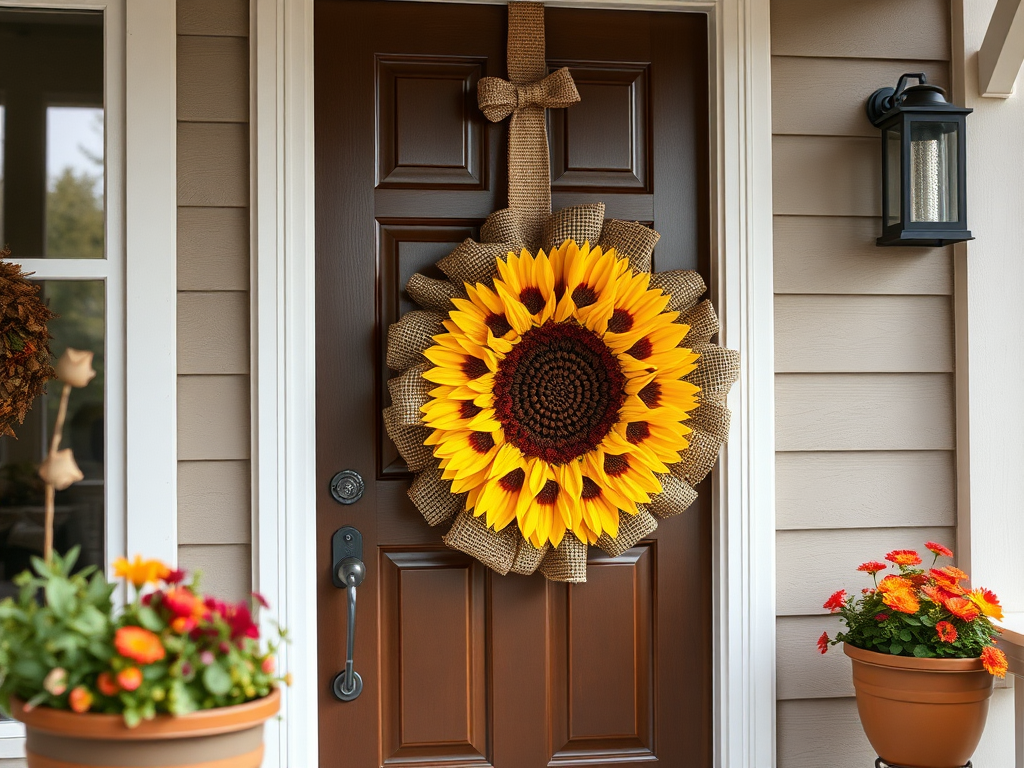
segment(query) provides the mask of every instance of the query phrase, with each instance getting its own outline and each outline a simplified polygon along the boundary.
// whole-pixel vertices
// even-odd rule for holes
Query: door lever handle
[[[354,646],[356,623],[357,587],[363,582],[366,572],[365,565],[362,560],[362,547],[361,534],[354,528],[346,526],[335,533],[332,543],[333,557],[333,567],[332,580],[335,586],[346,589],[347,597],[347,648],[345,669],[334,678],[332,690],[336,698],[342,701],[352,701],[361,694],[363,687],[362,677],[354,669]]]

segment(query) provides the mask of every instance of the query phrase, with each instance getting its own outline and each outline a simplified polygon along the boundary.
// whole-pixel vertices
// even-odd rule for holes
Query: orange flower
[[[136,555],[134,561],[130,562],[124,558],[119,558],[114,561],[114,573],[117,578],[124,578],[131,582],[136,588],[141,588],[147,584],[156,583],[170,574],[170,569],[159,560],[143,560],[140,555]]]
[[[827,632],[823,632],[819,638],[817,642],[817,647],[821,654],[825,654],[827,652],[829,643],[829,638]]]
[[[958,582],[969,579],[969,575],[957,567],[949,565],[951,566],[945,566],[937,570],[948,578]],[[931,574],[934,575],[934,568]]]
[[[120,687],[110,672],[105,671],[99,674],[97,682],[97,687],[102,695],[109,697],[116,696],[120,689]]]
[[[857,571],[866,572],[872,575],[888,568],[885,564],[878,561],[868,561],[857,567]]]
[[[118,653],[127,658],[142,664],[150,664],[165,658],[166,652],[158,636],[152,632],[141,627],[127,626],[117,630],[114,641]]]
[[[143,677],[141,670],[136,667],[130,667],[120,671],[117,675],[117,682],[124,690],[129,692],[137,690],[142,683]]]
[[[78,686],[73,689],[69,695],[69,705],[72,710],[77,713],[84,713],[89,710],[93,701],[93,695],[83,686]]]
[[[992,675],[1000,678],[1004,678],[1008,670],[1008,663],[1005,654],[999,649],[992,646],[987,646],[982,650],[981,659],[984,667]]]
[[[965,621],[972,621],[980,615],[980,609],[972,602],[966,598],[962,597],[951,597],[944,601],[944,607],[955,616]]]
[[[841,589],[833,593],[824,604],[823,608],[829,609],[833,613],[837,612],[844,606],[846,597],[846,591]]]
[[[929,575],[936,585],[941,589],[953,595],[964,595],[965,591],[960,585],[957,577],[946,572],[946,569],[930,569]],[[960,573],[959,569],[955,569]]]
[[[967,596],[981,611],[986,616],[999,620],[1003,619],[1003,612],[997,596],[992,591],[982,588],[978,588],[971,591]]]
[[[926,542],[925,547],[935,554],[936,556],[953,557],[954,553],[948,548],[936,542]]]
[[[944,605],[947,599],[958,596],[953,592],[949,591],[939,584],[926,584],[921,589],[922,594],[930,601],[938,605]]]
[[[939,621],[935,627],[940,641],[948,643],[953,643],[957,638],[958,634],[954,625],[947,621]]]
[[[195,618],[189,617],[177,617],[171,621],[171,629],[178,634],[187,634],[197,627],[198,623]]]
[[[912,566],[921,564],[922,560],[917,552],[913,550],[893,550],[884,557],[887,560],[901,566]]]
[[[903,613],[910,614],[916,614],[920,608],[920,603],[917,597],[911,591],[893,591],[883,595],[883,602],[890,607]]]
[[[908,593],[912,592],[913,587],[912,583],[902,576],[890,575],[884,578],[878,586],[878,590],[883,593],[888,593],[903,592]]]

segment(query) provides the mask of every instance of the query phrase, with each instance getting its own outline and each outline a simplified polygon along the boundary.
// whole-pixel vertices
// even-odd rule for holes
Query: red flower
[[[982,650],[981,657],[983,665],[988,672],[994,676],[1004,679],[1008,669],[1008,663],[1005,654],[999,649],[992,646],[987,646]]]
[[[823,607],[830,610],[830,612],[834,613],[840,610],[844,606],[846,598],[846,592],[844,588],[833,593],[824,604]]]
[[[111,673],[106,670],[98,675],[97,686],[100,692],[107,697],[114,697],[120,691],[120,687]]]
[[[875,616],[875,620],[879,622],[885,621],[889,618],[889,614],[884,613],[880,613]]]
[[[819,638],[817,642],[817,647],[820,653],[824,654],[828,651],[829,639],[827,632],[823,632]]]
[[[922,560],[917,552],[913,550],[895,550],[888,553],[885,557],[886,560],[901,566],[913,566],[921,564]]]
[[[254,599],[258,605],[265,609],[269,609],[270,606],[269,603],[263,595],[258,592],[254,591],[251,594]]]
[[[873,575],[887,568],[887,567],[884,563],[877,561],[868,561],[857,567],[857,571],[866,572]]]
[[[198,619],[205,617],[207,610],[206,606],[188,589],[183,587],[177,587],[167,591],[163,597],[162,604],[176,617],[182,617]]]
[[[942,556],[951,558],[954,557],[954,553],[948,548],[941,544],[934,542],[926,542],[925,547],[935,554],[937,556]]]
[[[958,634],[954,625],[947,621],[939,621],[935,627],[939,638],[941,642],[951,643],[956,641]]]
[[[163,581],[168,584],[175,585],[183,582],[187,575],[185,571],[180,569],[173,569],[164,577]]]

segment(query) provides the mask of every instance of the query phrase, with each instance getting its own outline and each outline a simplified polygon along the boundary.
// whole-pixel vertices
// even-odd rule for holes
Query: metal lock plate
[[[355,504],[362,496],[365,489],[365,484],[359,473],[353,470],[344,470],[337,473],[331,480],[330,489],[332,496],[335,500],[344,505]]]

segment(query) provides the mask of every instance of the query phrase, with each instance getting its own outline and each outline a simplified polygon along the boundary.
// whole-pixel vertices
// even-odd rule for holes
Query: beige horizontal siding
[[[776,379],[776,449],[782,451],[945,450],[953,450],[954,444],[953,377],[949,374],[869,374],[777,374]]]
[[[874,764],[875,754],[865,736],[857,714],[856,703],[853,698],[838,698],[829,700],[812,700],[780,701],[777,714],[778,739],[777,764],[779,768],[868,768]]]
[[[249,245],[249,214],[247,208],[199,208],[183,207],[178,210],[177,269],[178,290],[183,291],[248,291],[250,282]]]
[[[771,0],[771,46],[773,55],[824,57],[852,57],[874,59],[922,59],[948,61],[950,54],[950,10],[948,0],[820,0]],[[773,93],[777,90],[773,82]]]
[[[249,97],[248,74],[249,47],[247,38],[241,37],[193,36],[179,36],[177,43],[177,75],[178,87],[177,114],[179,120],[213,122],[247,122]],[[218,77],[207,77],[209,72],[216,72]]]
[[[248,125],[235,123],[178,123],[178,188],[177,197],[179,206],[244,207],[248,205],[249,185]]]
[[[786,295],[777,297],[775,303],[775,371],[781,372],[953,372],[953,347],[952,298],[943,296],[857,296],[835,295]]]
[[[773,197],[775,214],[826,216],[880,216],[880,140],[859,137],[787,136],[773,137]]]
[[[842,626],[838,617],[831,615],[813,616],[780,616],[777,620],[776,634],[777,640],[777,696],[778,700],[832,698],[854,696],[854,690],[851,677],[851,662],[840,646],[831,647],[823,656],[817,648],[817,641],[823,632],[833,639]],[[825,593],[819,602],[824,601],[833,591],[831,584],[821,583],[819,588]],[[870,586],[871,580],[867,579],[866,584]]]
[[[901,73],[921,71],[936,85],[949,86],[950,0],[771,0],[776,407],[777,764],[779,768],[859,768],[873,764],[874,754],[861,731],[854,702],[849,660],[835,647],[822,657],[814,644],[824,630],[833,636],[841,625],[821,605],[839,587],[854,593],[873,582],[855,567],[899,547],[920,549],[931,538],[951,546],[956,523],[953,277],[951,248],[880,248],[874,243],[880,234],[881,137],[865,116],[865,101],[876,88],[895,85]]]
[[[246,594],[251,578],[252,481],[250,459],[251,445],[249,193],[249,0],[177,0],[178,231],[178,322],[177,335],[179,435],[179,538],[181,562],[206,571],[205,586],[215,593],[237,598]]]
[[[902,528],[870,528],[868,529],[780,531],[776,535],[777,559],[777,612],[779,616],[827,613],[822,605],[831,593],[842,588],[853,593],[871,585],[870,578],[856,570],[858,565],[869,560],[878,560],[891,550],[904,548],[922,551],[925,541],[935,541],[952,548],[955,544],[955,529],[942,527]]]
[[[179,547],[179,565],[189,570],[202,572],[202,590],[223,599],[237,601],[247,598],[250,590],[251,576],[250,547],[246,545],[226,544],[214,544],[210,545],[187,545]]]
[[[241,460],[250,458],[249,418],[250,408],[249,377],[245,375],[178,376],[178,458],[184,461],[207,460]]]
[[[955,458],[953,451],[864,451],[860,452],[781,452],[776,454],[776,525],[778,530],[868,528],[892,526],[952,526],[955,521]]]
[[[783,134],[869,137],[877,140],[879,132],[866,117],[865,102],[868,94],[885,85],[895,86],[900,76],[907,72],[925,72],[929,82],[948,89],[948,65],[944,62],[839,58],[826,60],[804,57],[772,56],[773,90],[779,95],[772,102],[773,130],[774,134]]]
[[[249,0],[177,0],[177,35],[220,35],[246,37],[249,31]]]
[[[243,291],[219,292],[178,292],[178,322],[177,357],[179,374],[245,374],[249,372],[250,355],[249,332],[249,293]]]
[[[898,248],[879,248],[874,242],[881,232],[878,218],[817,216],[776,216],[774,220],[774,287],[776,294],[802,294],[951,295],[953,291],[952,249],[902,247]]]
[[[179,530],[179,543],[184,545],[195,544],[248,544],[251,540],[251,469],[248,461],[180,461],[178,467]]]

